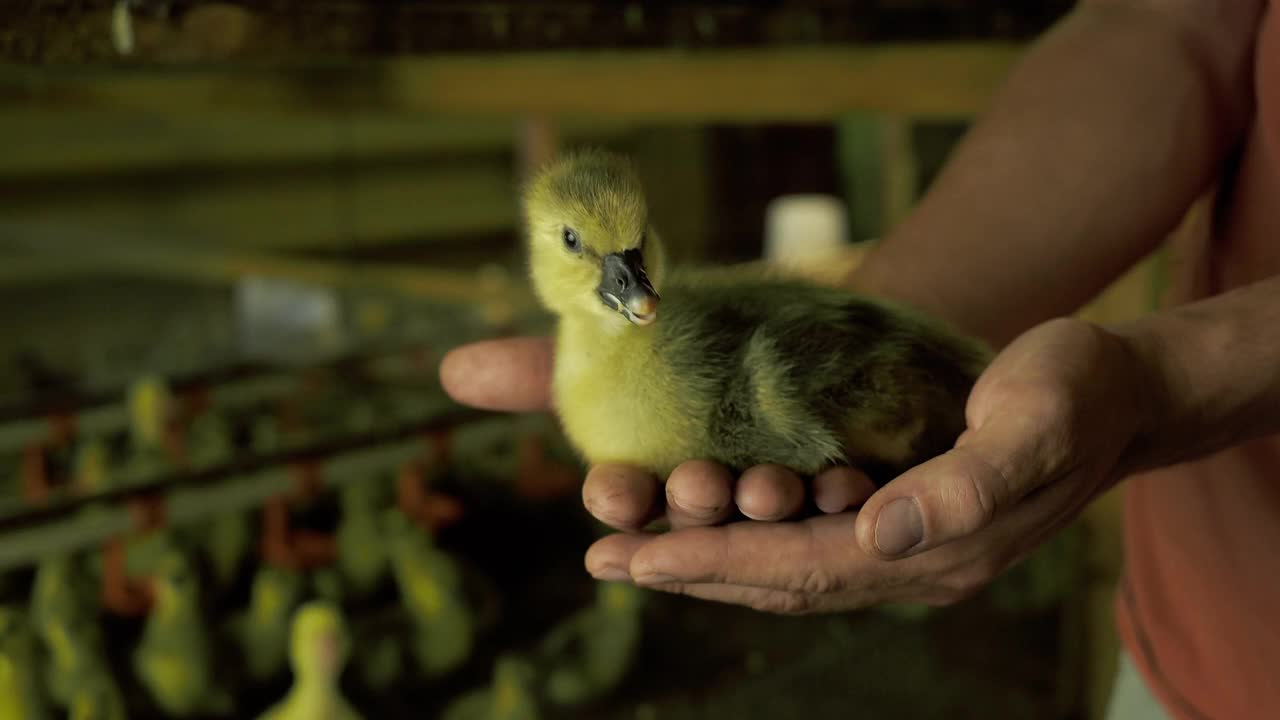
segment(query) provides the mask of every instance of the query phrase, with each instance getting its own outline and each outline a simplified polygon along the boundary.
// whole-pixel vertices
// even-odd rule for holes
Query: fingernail
[[[591,571],[592,576],[598,580],[609,582],[614,582],[629,581],[632,579],[629,573],[624,569],[614,566],[605,566]]]
[[[881,510],[877,519],[875,534],[876,547],[885,555],[899,555],[906,552],[920,543],[923,538],[923,523],[918,504],[913,497],[902,497],[892,501]]]
[[[637,584],[645,586],[667,584],[675,582],[675,578],[671,576],[663,574],[649,574],[634,578]]]

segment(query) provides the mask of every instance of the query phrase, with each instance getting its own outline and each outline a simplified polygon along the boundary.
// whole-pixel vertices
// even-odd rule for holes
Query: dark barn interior
[[[871,2],[461,2],[341,0],[44,0],[0,5],[0,601],[32,631],[33,643],[0,648],[10,661],[29,667],[49,717],[79,717],[59,680],[73,657],[118,691],[128,717],[257,717],[291,688],[287,633],[294,608],[314,597],[336,604],[352,641],[341,690],[364,717],[653,718],[1100,718],[1116,652],[1110,616],[1119,531],[1117,503],[1104,498],[1066,533],[976,597],[947,609],[905,607],[787,618],[595,582],[582,570],[581,553],[603,530],[581,508],[581,466],[550,415],[497,415],[457,407],[440,389],[435,370],[444,351],[472,339],[547,331],[549,318],[528,293],[516,190],[531,169],[560,151],[593,144],[634,158],[677,262],[770,263],[767,217],[781,199],[818,195],[839,200],[847,243],[812,270],[838,273],[914,203],[1027,43],[1069,8],[1069,2],[878,0]],[[209,678],[190,714],[146,677],[147,649],[158,643]],[[1084,312],[1115,320],[1147,310],[1160,277],[1155,257],[1097,298]],[[80,624],[68,647],[48,638],[43,624],[74,616]],[[474,711],[483,693],[506,697],[515,709]]]

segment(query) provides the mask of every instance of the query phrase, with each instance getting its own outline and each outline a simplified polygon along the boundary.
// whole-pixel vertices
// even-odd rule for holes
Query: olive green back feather
[[[891,473],[917,460],[945,451],[964,429],[963,411],[969,390],[990,355],[985,348],[924,317],[841,290],[793,280],[761,278],[753,282],[700,282],[697,273],[675,274],[668,286],[655,340],[676,375],[714,378],[710,382],[693,384],[709,395],[708,433],[716,439],[716,459],[738,469],[768,461],[810,473],[836,463],[855,462]],[[902,455],[888,448],[901,444]]]

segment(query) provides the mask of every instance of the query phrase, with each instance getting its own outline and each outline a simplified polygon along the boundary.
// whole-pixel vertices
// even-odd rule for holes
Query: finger
[[[729,518],[733,511],[734,487],[733,476],[727,468],[717,463],[701,460],[684,462],[672,472],[666,483],[667,516],[672,528],[719,524]]]
[[[755,587],[723,584],[673,584],[647,586],[648,589],[687,596],[709,601],[746,607],[760,611],[777,614],[794,615],[819,610],[820,604],[815,598],[799,593],[787,592]]]
[[[584,556],[584,567],[597,580],[633,582],[629,569],[634,555],[646,544],[652,541],[658,536],[646,534],[622,533],[614,533],[601,538],[591,545]]]
[[[521,412],[548,410],[551,406],[551,384],[554,346],[548,337],[526,337],[476,342],[451,350],[442,360],[439,373],[443,388],[457,402],[482,409]]]
[[[1058,481],[1029,496],[980,531],[962,540],[952,542],[895,564],[921,563],[938,575],[940,566],[952,573],[968,574],[973,592],[997,577],[1002,573],[1031,554],[1043,543],[1069,523],[1088,504],[1088,496],[1082,496],[1069,481]],[[929,601],[927,595],[905,598],[911,601]]]
[[[629,571],[639,585],[658,585],[672,583],[716,583],[757,587],[816,595],[840,590],[848,579],[855,578],[860,585],[873,586],[879,583],[878,576],[888,564],[873,561],[859,550],[854,540],[853,531],[856,514],[815,516],[802,522],[738,522],[719,527],[688,528],[652,537],[649,541],[633,548]]]
[[[747,469],[739,479],[735,491],[736,505],[742,513],[753,520],[770,521],[782,520],[799,512],[803,506],[805,495],[803,481],[793,471],[778,465],[760,465]]]
[[[829,514],[842,512],[850,508],[861,505],[874,494],[876,487],[869,477],[863,472],[852,467],[840,466],[824,470],[813,479],[813,495],[814,501],[819,510]]]
[[[869,499],[860,512],[857,533],[858,542],[867,553],[886,559],[910,556],[971,535],[987,526],[1029,493],[1058,476],[1061,454],[1053,451],[1046,439],[1046,430],[1037,423],[1027,423],[1013,414],[992,418],[978,430],[967,435],[964,443],[892,480]]]
[[[635,531],[645,526],[662,511],[657,502],[658,492],[658,479],[636,468],[619,464],[606,464],[592,467],[588,473],[582,489],[584,507],[599,521],[619,530]]]

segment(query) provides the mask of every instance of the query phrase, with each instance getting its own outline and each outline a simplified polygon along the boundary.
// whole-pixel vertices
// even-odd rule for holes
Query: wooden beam
[[[429,56],[343,64],[199,66],[0,66],[0,106],[216,113],[234,110],[272,112],[373,111],[452,115],[544,116],[552,119],[603,116],[706,122],[824,121],[852,112],[879,112],[920,117],[967,117],[983,111],[991,95],[1021,53],[1021,44],[961,43],[738,51],[683,52],[670,50],[502,54],[479,56]]]
[[[849,196],[853,238],[855,242],[881,237],[906,216],[914,205],[918,194],[918,165],[911,137],[912,124],[909,118],[899,116],[859,114],[842,119],[837,125],[841,166]]]
[[[36,224],[28,225],[7,223],[0,219],[0,235],[21,240],[28,251],[44,251],[46,258],[74,257],[77,264],[91,263],[99,273],[166,278],[221,286],[245,277],[267,277],[291,280],[317,286],[378,291],[420,300],[454,304],[508,314],[538,307],[524,278],[390,263],[353,263],[261,253],[206,249],[184,248],[136,239],[111,232],[99,233],[80,225]],[[96,236],[98,243],[89,242]]]
[[[91,275],[100,270],[94,261],[73,256],[56,258],[45,255],[15,255],[5,252],[0,257],[0,288],[30,285],[42,285]]]
[[[428,434],[489,417],[485,414],[468,410],[451,412],[399,426],[327,442],[260,455],[242,455],[208,470],[180,472],[107,491],[96,496],[65,499],[43,507],[30,508],[19,514],[0,514],[0,572],[34,563],[52,554],[80,551],[135,529],[136,521],[127,505],[131,499],[163,497],[166,523],[183,527],[215,514],[248,510],[296,487],[296,462],[319,461],[318,479],[325,490],[340,488],[376,473],[390,471],[411,460],[422,458],[429,450],[423,438]],[[92,505],[97,512],[82,512]]]
[[[1073,0],[967,0],[862,0],[857,3],[820,1],[758,3],[750,0],[694,0],[620,3],[595,0],[556,0],[552,2],[501,2],[465,0],[189,0],[178,2],[150,0],[42,0],[36,3],[0,2],[0,61],[46,64],[140,62],[171,63],[289,61],[312,58],[370,59],[456,52],[475,53],[580,50],[619,48],[766,49],[801,45],[831,47],[889,41],[937,41],[981,38],[1024,39],[1035,36],[1072,8]]]
[[[52,175],[37,179],[0,179],[0,222],[25,227],[48,226],[54,218],[63,226],[87,229],[67,236],[97,246],[94,234],[131,238],[130,243],[161,244],[168,247],[282,249],[310,248],[347,249],[363,244],[511,232],[516,220],[515,182],[509,160],[497,155],[466,163],[433,157],[391,158],[381,163],[367,164],[358,159],[286,168],[207,168],[202,172],[178,169],[134,175],[68,178]],[[53,238],[65,247],[72,241]]]
[[[72,111],[8,106],[0,111],[0,137],[10,139],[0,155],[0,182],[11,176],[25,182],[30,176],[113,175],[168,169],[196,176],[206,171],[242,168],[256,171],[305,166],[313,172],[330,169],[342,158],[365,165],[379,160],[477,155],[502,156],[512,151],[517,124],[512,118],[424,118],[418,115],[362,113],[325,113],[287,117],[251,112],[186,112],[176,107],[162,113],[102,110]],[[558,132],[573,141],[608,142],[626,134],[634,126],[622,121],[569,120],[557,125]]]

